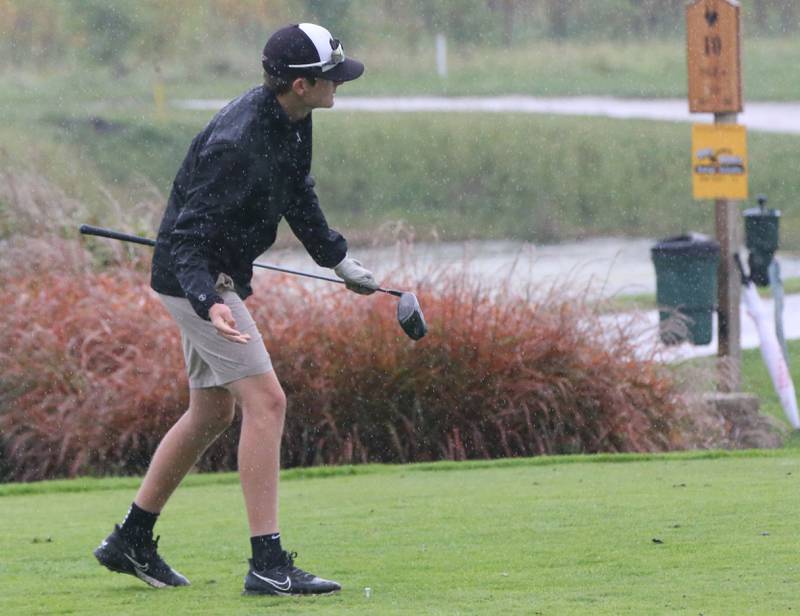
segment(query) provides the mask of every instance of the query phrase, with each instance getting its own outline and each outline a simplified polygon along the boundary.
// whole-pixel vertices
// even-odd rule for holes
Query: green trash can
[[[661,240],[652,247],[651,254],[656,273],[656,296],[659,309],[659,330],[661,340],[666,344],[679,344],[687,340],[695,345],[706,345],[712,341],[712,316],[717,304],[717,274],[720,255],[719,243],[708,237],[694,232]]]

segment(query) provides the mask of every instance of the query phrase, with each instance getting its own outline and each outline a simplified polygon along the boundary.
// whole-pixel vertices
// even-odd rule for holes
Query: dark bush
[[[656,361],[637,359],[628,332],[603,332],[597,316],[582,301],[553,295],[536,300],[483,290],[466,279],[443,277],[416,291],[429,321],[430,335],[416,344],[405,337],[395,320],[395,299],[387,296],[360,297],[333,285],[300,282],[277,273],[258,274],[255,295],[247,302],[261,328],[289,401],[283,452],[283,466],[479,458],[599,451],[662,451],[682,446],[678,397],[670,377]],[[0,353],[0,439],[9,479],[27,480],[88,474],[133,474],[143,472],[159,439],[184,410],[188,400],[179,332],[148,285],[146,262],[130,263],[97,272],[75,244],[47,244],[17,252],[7,249],[0,277],[7,300]],[[198,465],[203,470],[235,468],[236,425],[209,450]]]

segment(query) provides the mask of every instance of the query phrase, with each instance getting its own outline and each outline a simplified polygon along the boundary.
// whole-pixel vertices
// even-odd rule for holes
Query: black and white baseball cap
[[[266,43],[262,55],[262,65],[265,71],[271,75],[279,77],[300,76],[310,76],[340,82],[353,80],[361,76],[365,66],[359,61],[345,57],[341,42],[332,36],[326,28],[310,23],[288,25],[275,32]]]

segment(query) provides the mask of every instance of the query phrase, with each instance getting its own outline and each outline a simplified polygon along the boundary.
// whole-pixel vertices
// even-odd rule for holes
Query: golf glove
[[[333,268],[338,277],[344,280],[348,289],[357,293],[367,295],[375,292],[378,286],[371,271],[365,269],[359,261],[349,257],[345,257],[340,263]]]

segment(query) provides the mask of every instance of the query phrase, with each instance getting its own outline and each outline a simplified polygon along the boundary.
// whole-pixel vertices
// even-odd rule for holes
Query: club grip
[[[85,224],[83,224],[78,228],[81,234],[100,236],[118,240],[140,244],[150,246],[155,246],[155,240],[144,238],[137,236],[112,230]]]

